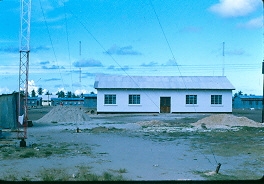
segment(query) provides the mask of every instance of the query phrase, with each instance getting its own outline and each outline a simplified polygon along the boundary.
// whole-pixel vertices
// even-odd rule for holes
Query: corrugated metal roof
[[[85,99],[81,98],[51,98],[52,101],[82,101]]]
[[[97,94],[83,94],[83,97],[86,98],[92,98],[97,97]]]
[[[28,100],[38,100],[42,99],[42,97],[28,97]]]
[[[94,89],[225,89],[234,90],[235,88],[225,76],[133,76],[111,75],[100,75],[102,76],[97,76],[94,85]]]
[[[245,95],[244,95],[237,96],[243,100],[252,99],[258,99],[262,100],[263,98],[263,96],[255,95],[248,95],[250,96]]]

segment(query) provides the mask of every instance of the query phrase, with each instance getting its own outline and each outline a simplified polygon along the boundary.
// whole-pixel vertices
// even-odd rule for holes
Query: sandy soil
[[[29,112],[29,116],[35,125],[28,128],[27,148],[19,148],[19,140],[14,139],[17,133],[6,131],[2,133],[6,138],[0,140],[1,156],[0,178],[7,180],[31,180],[35,181],[48,180],[43,173],[48,171],[52,173],[59,173],[54,180],[82,180],[80,168],[88,168],[91,173],[102,175],[105,171],[118,176],[125,180],[191,180],[226,179],[256,179],[261,178],[264,172],[264,155],[263,157],[264,147],[263,141],[264,131],[263,127],[250,127],[257,122],[243,118],[243,122],[249,123],[247,127],[243,126],[233,129],[230,124],[224,128],[218,127],[214,130],[207,118],[212,118],[211,114],[128,114],[89,115],[88,120],[83,119],[83,113],[87,114],[85,109],[75,118],[62,122],[51,120],[44,122],[45,118],[51,118],[52,114],[45,117],[53,108],[32,109]],[[222,164],[219,174],[214,172],[218,163]],[[73,115],[63,112],[64,117]],[[231,116],[234,121],[240,118]],[[77,128],[81,129],[79,133],[76,132]]]

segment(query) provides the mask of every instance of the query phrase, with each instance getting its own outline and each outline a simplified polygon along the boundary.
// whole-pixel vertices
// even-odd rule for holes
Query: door
[[[171,97],[160,97],[160,113],[170,113],[171,109]]]

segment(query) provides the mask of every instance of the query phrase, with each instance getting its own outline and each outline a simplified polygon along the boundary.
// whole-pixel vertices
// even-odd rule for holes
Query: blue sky
[[[237,89],[233,92],[241,91],[247,94],[262,95],[263,78],[261,72],[261,68],[263,57],[263,12],[261,0],[198,0],[194,1],[180,0],[63,0],[32,0],[30,47],[29,90],[41,88],[54,94],[60,90],[73,92],[77,94],[84,93],[97,92],[93,87],[95,76],[99,74],[140,75],[158,76],[160,75],[175,76],[226,76]],[[1,0],[0,5],[0,94],[18,91],[20,11],[20,0]]]

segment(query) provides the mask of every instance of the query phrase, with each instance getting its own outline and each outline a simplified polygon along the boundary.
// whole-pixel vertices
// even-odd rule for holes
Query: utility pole
[[[79,41],[79,55],[81,60],[81,50],[82,52],[81,45],[81,41]],[[81,86],[81,66],[79,69],[79,80]]]
[[[21,120],[19,125],[19,122],[18,125],[18,138],[22,139],[24,141],[25,138],[27,138],[27,122],[28,118],[27,111],[28,87],[28,80],[29,60],[29,56],[30,50],[29,46],[30,40],[30,29],[31,7],[31,0],[21,0],[20,3],[20,12],[20,44],[19,50],[20,54],[19,76],[19,83],[18,112],[18,117],[20,116],[24,117],[22,122]],[[24,129],[23,131],[19,130],[22,126]],[[25,96],[21,100],[21,95]],[[23,107],[21,108],[22,103]]]
[[[224,76],[225,70],[225,42],[223,42],[223,51],[222,55],[223,57],[223,61],[222,66],[223,64],[222,69],[222,76]]]
[[[262,63],[262,68],[263,82],[262,87],[263,85],[262,92],[262,121],[260,122],[264,123],[264,59]]]
[[[263,83],[262,86],[263,84],[262,95],[262,121],[260,122],[264,123],[264,49],[262,52],[263,57],[262,66]],[[263,50],[264,40],[264,30],[263,32],[264,24],[264,19],[263,21],[264,15],[264,0],[262,0],[263,7],[262,10],[262,48]]]

